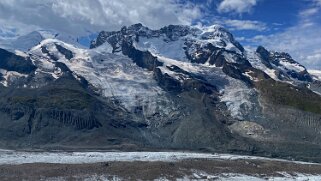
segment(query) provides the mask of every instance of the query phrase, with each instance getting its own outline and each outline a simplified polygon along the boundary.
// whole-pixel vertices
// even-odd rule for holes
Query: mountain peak
[[[199,61],[200,54],[198,53],[200,49],[206,49],[211,52],[213,48],[234,52],[241,55],[244,49],[234,38],[232,34],[222,27],[218,25],[214,25],[209,27],[201,27],[181,25],[169,25],[159,29],[160,30],[152,30],[140,24],[135,24],[128,27],[124,27],[119,31],[108,32],[104,31],[100,32],[96,40],[92,42],[90,47],[93,48],[97,47],[107,42],[113,47],[113,52],[121,52],[121,44],[125,42],[129,42],[138,49],[145,51],[149,51],[153,54],[182,61],[187,61],[190,59],[194,59],[191,61],[201,62],[205,63],[210,55],[204,55]]]
[[[260,57],[262,62],[266,67],[270,69],[274,69],[278,72],[276,76],[281,80],[300,81],[305,81],[310,82],[313,80],[312,78],[307,71],[305,67],[297,62],[287,53],[283,52],[269,51],[264,48],[265,47],[259,46],[256,51],[256,52]]]

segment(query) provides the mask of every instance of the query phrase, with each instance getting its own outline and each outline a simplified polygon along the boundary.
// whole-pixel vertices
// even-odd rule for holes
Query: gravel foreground
[[[189,153],[181,152],[21,152],[6,150],[0,151],[0,176],[1,180],[102,180],[251,180],[321,180],[321,165],[304,162],[296,162],[258,157],[218,154]]]

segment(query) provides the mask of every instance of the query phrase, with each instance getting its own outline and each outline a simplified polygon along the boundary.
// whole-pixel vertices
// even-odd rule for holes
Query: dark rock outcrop
[[[256,49],[256,51],[260,56],[262,60],[262,63],[267,67],[271,69],[273,68],[271,64],[269,58],[270,60],[270,52],[265,49],[264,47],[260,46]]]
[[[312,78],[307,71],[305,67],[304,67],[294,60],[292,58],[288,53],[281,52],[270,52],[260,45],[255,52],[258,53],[262,60],[262,63],[267,67],[271,69],[274,68],[279,71],[279,79],[284,79],[284,77],[288,77],[301,81],[312,82]],[[279,62],[282,61],[292,65],[301,67],[303,70],[298,72],[297,70],[294,70],[288,67],[285,67]]]
[[[181,92],[182,90],[182,86],[180,82],[176,79],[173,78],[167,74],[162,72],[161,69],[157,68],[156,68],[154,72],[154,74],[155,78],[159,85],[161,87],[165,90],[167,91],[174,92]]]
[[[50,56],[48,57],[52,60],[57,61],[60,60],[48,50],[47,49],[46,47],[42,46],[41,49],[42,53],[46,54],[48,56]]]
[[[10,52],[3,49],[0,49],[0,68],[9,71],[15,71],[24,74],[28,74],[32,72],[36,69],[36,66],[32,64],[32,61],[28,58],[26,58],[22,57]]]
[[[140,67],[145,68],[151,71],[153,71],[156,67],[161,66],[164,64],[160,62],[159,62],[156,57],[153,56],[150,52],[146,51],[141,51],[136,49],[129,43],[125,41],[121,44],[121,47],[123,54],[128,56],[130,58]]]
[[[60,45],[56,44],[55,44],[58,51],[65,56],[65,58],[69,60],[73,58],[74,57],[73,52],[67,49]]]

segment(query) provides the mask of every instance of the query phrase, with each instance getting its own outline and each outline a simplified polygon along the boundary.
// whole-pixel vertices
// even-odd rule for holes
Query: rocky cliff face
[[[55,39],[47,39],[27,52],[13,53],[4,50],[0,50],[0,121],[0,145],[15,148],[59,148],[74,149],[78,148],[139,150],[146,149],[173,149],[196,150],[219,152],[229,152],[320,161],[320,146],[321,97],[315,87],[320,84],[319,80],[313,79],[303,66],[296,62],[286,53],[271,52],[260,46],[255,52],[246,51],[228,31],[219,26],[201,28],[171,25],[157,30],[152,30],[140,24],[136,24],[113,32],[101,32],[89,49],[82,49]]]
[[[267,67],[271,69],[275,69],[277,71],[277,75],[278,79],[283,80],[297,80],[305,82],[312,82],[312,78],[310,74],[307,72],[306,68],[298,63],[294,60],[292,58],[289,54],[282,52],[268,52],[265,48],[261,46],[257,48],[256,53],[261,57],[262,61]]]

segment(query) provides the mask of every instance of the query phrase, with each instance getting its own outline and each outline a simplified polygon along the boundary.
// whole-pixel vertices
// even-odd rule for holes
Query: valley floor
[[[243,156],[223,154],[213,154],[182,152],[32,152],[22,151],[0,150],[0,176],[1,180],[321,180],[321,164],[316,164],[304,162],[299,162],[259,157]]]

